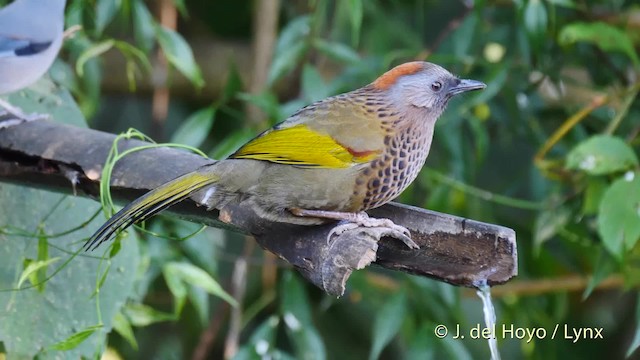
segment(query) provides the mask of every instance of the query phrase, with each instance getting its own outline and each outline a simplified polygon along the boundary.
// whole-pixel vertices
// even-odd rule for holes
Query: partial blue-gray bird
[[[46,73],[54,61],[62,45],[64,34],[64,11],[66,0],[17,0],[0,9],[0,95],[8,94],[30,86]],[[0,98],[0,106],[13,116],[22,120],[32,120],[43,116],[38,114],[26,115],[21,110]]]

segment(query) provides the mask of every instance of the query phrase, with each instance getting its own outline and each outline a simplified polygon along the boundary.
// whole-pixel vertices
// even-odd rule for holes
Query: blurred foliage
[[[205,79],[202,69],[213,64],[197,63],[190,45],[213,39],[249,46],[254,22],[252,1],[172,0],[180,15],[179,32],[160,25],[155,14],[156,3],[139,0],[68,0],[67,25],[81,24],[84,29],[66,43],[60,60],[50,72],[55,81],[70,90],[93,127],[118,133],[132,127],[152,131],[150,94],[135,92],[137,83],[154,73],[156,50],[161,49],[172,68],[169,78],[183,76],[191,82],[193,91],[174,96],[162,137],[199,148],[216,159],[226,156],[251,137],[312,101],[362,86],[392,66],[413,58],[437,63],[462,76],[487,82],[488,89],[455,100],[439,121],[427,167],[398,201],[513,228],[518,235],[519,277],[496,290],[497,326],[545,329],[549,337],[555,326],[603,328],[603,339],[497,339],[503,358],[579,358],[640,356],[640,318],[640,166],[640,103],[636,100],[640,87],[640,6],[632,0],[430,0],[338,0],[281,1],[278,36],[264,91],[248,94],[247,70],[238,59],[229,58],[225,79]],[[488,358],[489,352],[486,340],[438,338],[433,334],[437,324],[468,329],[483,323],[480,301],[471,292],[423,278],[371,268],[352,275],[345,298],[333,299],[307,284],[291,269],[279,265],[275,281],[269,259],[240,236],[213,229],[197,232],[197,226],[161,217],[148,223],[139,260],[146,272],[132,273],[137,285],[119,314],[112,320],[115,331],[108,338],[109,355],[127,358],[191,358],[204,333],[210,335],[210,358],[221,358],[234,330],[228,315],[239,317],[239,336],[235,358]],[[125,59],[129,89],[101,93],[105,54],[117,50]],[[241,259],[249,269],[239,283],[246,285],[245,295],[234,310],[213,294],[222,295],[214,278],[233,295],[231,275]],[[203,101],[196,93],[209,80],[225,84],[216,98]],[[245,120],[246,105],[258,107],[264,116],[260,129]],[[23,277],[30,279],[50,264],[35,268],[24,263]],[[77,296],[84,302],[94,289]],[[576,277],[588,279],[574,287]]]

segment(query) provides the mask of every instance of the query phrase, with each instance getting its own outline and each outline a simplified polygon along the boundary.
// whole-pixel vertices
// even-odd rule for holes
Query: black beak
[[[456,82],[449,88],[447,93],[451,96],[470,91],[476,90],[480,90],[486,88],[486,84],[482,82],[474,80],[466,79],[461,79]]]

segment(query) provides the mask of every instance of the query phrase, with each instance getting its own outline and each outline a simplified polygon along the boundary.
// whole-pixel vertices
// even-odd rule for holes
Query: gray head
[[[26,24],[35,23],[35,20],[42,21],[49,19],[60,22],[63,18],[66,0],[16,0],[0,9],[0,17],[3,21],[19,20]],[[6,33],[10,31],[7,27],[4,26],[0,33]]]
[[[395,105],[406,110],[420,110],[429,112],[437,117],[442,113],[453,96],[464,92],[486,88],[484,83],[474,80],[460,79],[436,64],[416,61],[402,64],[390,70],[381,76],[371,84],[377,90],[388,91],[390,97]]]

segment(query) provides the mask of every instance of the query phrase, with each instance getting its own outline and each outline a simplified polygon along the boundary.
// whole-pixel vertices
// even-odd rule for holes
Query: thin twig
[[[437,171],[426,168],[423,170],[430,178],[448,185],[455,189],[459,190],[487,201],[502,205],[529,210],[541,210],[546,208],[546,204],[542,202],[536,202],[528,200],[514,198],[507,196],[495,193],[472,186],[445,175]]]
[[[253,48],[253,69],[252,76],[249,88],[250,93],[257,94],[264,90],[267,80],[277,36],[277,27],[279,15],[280,0],[262,0],[256,2],[257,7],[254,16],[254,32],[252,48]],[[247,108],[247,118],[251,126],[258,129],[263,129],[266,125],[266,120],[262,111],[254,105],[249,104]]]
[[[265,89],[267,82],[269,70],[277,37],[277,27],[279,15],[280,0],[263,0],[257,2],[254,17],[254,34],[252,47],[254,55],[253,70],[253,75],[251,79],[249,90],[251,94],[258,94]],[[277,270],[276,265],[276,259],[274,255],[270,253],[265,253],[264,258],[264,265],[262,271],[263,276],[262,280],[263,286],[263,290],[266,291],[273,286]],[[248,104],[247,109],[247,118],[251,126],[257,129],[264,129],[267,125],[265,115],[258,107],[252,104]]]
[[[615,116],[606,128],[605,133],[609,135],[612,135],[618,127],[627,114],[632,104],[636,98],[640,89],[640,83],[639,83],[632,87],[624,101],[621,107],[617,112]]]
[[[535,156],[535,162],[538,166],[541,164],[549,150],[567,134],[571,129],[585,118],[592,112],[599,107],[607,103],[609,100],[609,96],[597,96],[586,106],[566,120],[547,140],[543,145]]]
[[[545,279],[513,281],[503,285],[495,286],[491,287],[491,296],[495,298],[509,296],[538,296],[551,293],[566,292],[575,292],[584,291],[589,285],[590,277],[576,274],[553,278]],[[369,284],[377,288],[392,291],[399,289],[401,285],[396,279],[384,274],[371,272],[366,274],[366,278]],[[594,288],[594,291],[600,290],[623,289],[627,285],[622,275],[613,275],[598,283]],[[466,288],[461,290],[464,297],[476,297],[476,290]]]
[[[202,334],[196,347],[192,355],[192,360],[203,360],[207,359],[212,347],[213,347],[215,340],[223,322],[230,308],[229,304],[225,301],[219,301],[217,308],[213,311],[214,316],[210,320],[208,327]]]
[[[71,26],[65,30],[63,34],[63,38],[65,41],[73,38],[74,36],[75,38],[76,33],[82,30],[84,28],[80,25],[76,24],[76,25]]]
[[[491,294],[494,298],[509,296],[537,296],[545,294],[563,292],[577,292],[584,291],[589,285],[590,277],[582,275],[568,275],[568,276],[546,279],[516,281],[500,286],[492,287]],[[622,289],[626,286],[625,281],[622,275],[613,275],[603,280],[595,286],[594,290],[601,290]],[[467,291],[465,288],[464,295],[475,296],[475,291]]]
[[[164,124],[168,114],[170,99],[170,94],[168,86],[168,62],[162,50],[158,48],[156,56],[156,60],[153,71],[153,77],[154,87],[152,103],[152,118],[153,124],[152,129],[152,134],[155,139],[161,139],[164,132]],[[175,30],[177,27],[177,21],[178,13],[176,8],[171,0],[161,0],[159,3],[159,21],[162,26]]]
[[[247,263],[246,259],[250,257],[255,247],[255,242],[247,236],[242,256],[238,258],[234,266],[232,277],[232,295],[239,305],[231,309],[229,329],[225,342],[224,358],[229,359],[233,358],[237,352],[240,335],[242,328],[243,299],[245,295],[247,279]]]
[[[638,126],[637,126],[631,130],[625,140],[633,146],[635,141],[638,136],[640,136],[640,125]]]

